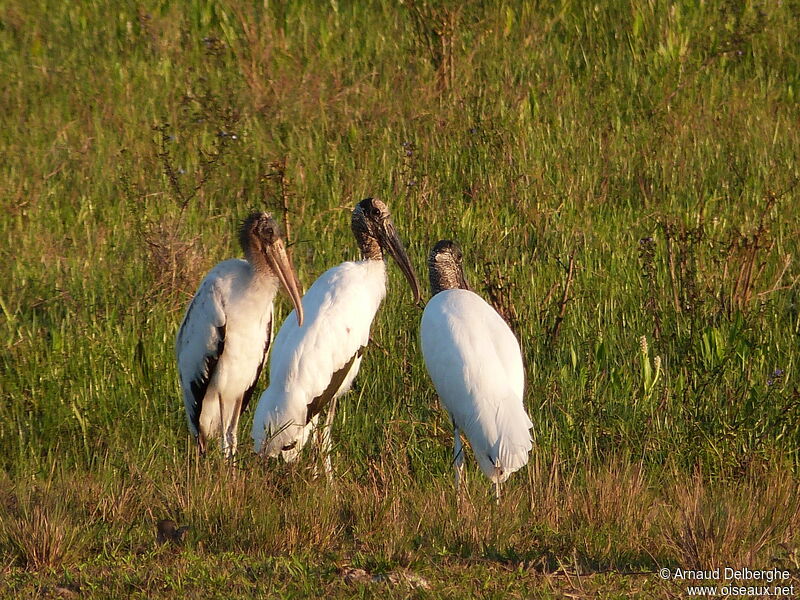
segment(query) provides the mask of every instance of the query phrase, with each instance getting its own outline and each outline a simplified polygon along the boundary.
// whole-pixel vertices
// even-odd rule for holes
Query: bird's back
[[[523,406],[524,372],[519,345],[511,330],[494,309],[472,291],[451,288],[436,294],[427,305],[423,314],[420,334],[424,360],[438,394],[455,423],[467,435],[483,472],[492,479],[502,481],[526,463],[531,441],[529,430],[532,426]]]
[[[325,391],[333,374],[344,367],[368,341],[371,323],[385,294],[385,267],[382,261],[366,260],[343,263],[326,271],[315,281],[302,300],[305,316],[304,325],[299,328],[293,313],[287,317],[274,341],[270,359],[270,385],[261,397],[254,417],[253,434],[257,450],[272,456],[299,436],[296,430],[286,429],[270,440],[268,449],[260,448],[268,431],[279,431],[286,422],[305,423],[307,404]]]

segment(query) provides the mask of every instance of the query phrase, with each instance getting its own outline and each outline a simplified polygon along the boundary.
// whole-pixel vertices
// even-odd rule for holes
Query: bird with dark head
[[[352,213],[351,226],[364,260],[383,260],[385,250],[394,259],[408,280],[413,292],[415,305],[421,301],[421,294],[416,275],[411,265],[404,246],[397,233],[388,208],[383,201],[373,198],[367,198],[358,203]]]
[[[239,233],[239,240],[247,261],[251,264],[258,275],[276,277],[289,295],[296,310],[298,323],[302,326],[303,318],[300,284],[293,266],[289,258],[277,223],[270,214],[261,212],[249,215],[242,223]]]
[[[237,432],[240,414],[247,406],[257,384],[273,335],[273,300],[280,285],[285,288],[296,309],[298,325],[304,322],[299,281],[287,252],[277,224],[269,214],[258,212],[247,217],[239,229],[239,238],[246,260],[233,259],[220,262],[206,276],[188,307],[176,338],[176,353],[189,430],[196,438],[201,453],[205,453],[208,440],[220,434],[224,456],[230,457],[235,454],[238,441]]]
[[[393,257],[408,280],[417,304],[421,296],[417,278],[386,205],[380,200],[369,198],[358,203],[352,212],[351,227],[360,249],[362,260],[345,262],[329,269],[315,281],[302,300],[307,322],[299,328],[290,318],[283,324],[276,338],[270,362],[270,385],[260,398],[254,419],[252,434],[257,452],[266,456],[281,456],[287,461],[295,461],[309,437],[315,430],[321,411],[327,410],[325,424],[319,431],[318,442],[327,476],[331,477],[330,450],[330,432],[335,412],[337,398],[349,390],[359,369],[363,353],[369,341],[371,324],[386,293],[386,267],[384,252]]]
[[[448,240],[441,240],[434,247],[429,255],[428,264],[430,283],[432,296],[445,289],[471,289],[465,280],[463,269],[463,256],[460,246],[455,242]]]
[[[443,240],[435,244],[428,261],[432,297],[424,309],[420,329],[421,344],[424,362],[442,403],[448,412],[454,427],[454,460],[456,489],[460,487],[464,460],[461,433],[465,433],[481,470],[494,483],[498,502],[500,495],[500,485],[514,472],[526,464],[532,445],[530,431],[532,424],[523,405],[524,372],[520,347],[513,333],[499,314],[477,294],[469,290],[463,272],[461,248],[453,241]]]

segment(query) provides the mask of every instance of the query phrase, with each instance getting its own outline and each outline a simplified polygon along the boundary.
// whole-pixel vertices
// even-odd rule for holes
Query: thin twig
[[[666,225],[664,229],[667,248],[669,263],[670,279],[673,296],[673,301],[676,313],[680,311],[680,304],[678,294],[678,287],[675,266],[675,262],[671,237],[671,232],[668,231]]]
[[[574,275],[574,262],[575,250],[573,250],[570,255],[567,276],[559,306],[559,313],[550,332],[550,342],[551,346],[555,342],[566,313],[566,307],[569,300],[569,293]]]
[[[282,212],[283,230],[287,248],[287,253],[290,260],[293,258],[293,250],[291,226],[289,218],[290,209],[289,206],[289,201],[292,195],[290,191],[291,185],[286,173],[287,157],[283,156],[280,160],[276,160],[269,163],[269,167],[273,170],[264,179],[272,179],[276,181],[277,191],[275,195],[279,197],[280,205]],[[269,202],[265,197],[265,202]]]

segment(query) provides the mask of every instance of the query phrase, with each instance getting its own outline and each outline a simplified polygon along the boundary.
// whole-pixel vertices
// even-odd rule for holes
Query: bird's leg
[[[235,420],[229,431],[229,441],[228,456],[231,464],[235,464],[236,455],[238,444],[237,424]]]
[[[463,449],[463,445],[460,434],[459,428],[453,423],[454,431],[454,461],[453,461],[455,472],[455,482],[456,494],[460,495],[461,480],[463,477],[463,466],[464,460]]]
[[[501,485],[499,481],[496,481],[495,484],[496,503],[498,506],[500,502],[501,492]]]
[[[320,449],[323,460],[323,465],[327,479],[333,481],[333,475],[330,456],[331,442],[331,431],[337,404],[337,398],[333,397],[330,402],[322,434],[321,447]]]
[[[207,447],[207,441],[205,436],[201,430],[196,438],[196,444],[199,456],[204,458],[206,453]]]
[[[199,478],[199,471],[200,459],[205,456],[205,440],[203,435],[199,434],[196,439],[190,440],[190,443],[194,450],[194,464],[195,478]],[[187,481],[188,479],[188,468],[187,470]]]
[[[228,451],[229,458],[233,459],[236,454],[238,446],[238,424],[241,412],[242,398],[241,396],[237,401],[234,407],[233,412],[230,417],[230,420],[226,428],[227,432],[227,438],[229,446],[229,453]]]
[[[319,468],[318,459],[320,458],[322,441],[321,440],[322,432],[317,425],[318,423],[319,414],[316,414],[311,420],[307,426],[311,427],[308,434],[311,439],[312,448],[314,453],[314,457],[312,471],[312,478],[316,480],[319,476]]]
[[[223,455],[227,461],[231,458],[230,446],[227,433],[227,428],[225,424],[225,416],[223,403],[221,394],[217,394],[217,396],[219,407],[220,442]]]

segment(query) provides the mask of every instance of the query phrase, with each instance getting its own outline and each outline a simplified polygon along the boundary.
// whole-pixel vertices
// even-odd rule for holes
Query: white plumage
[[[335,374],[351,364],[330,400],[334,400],[348,391],[359,369],[361,360],[359,353],[368,344],[371,324],[386,293],[385,262],[368,259],[356,262],[346,262],[330,269],[317,279],[302,299],[306,323],[299,328],[290,314],[282,326],[275,340],[270,366],[270,385],[260,398],[254,417],[253,435],[256,452],[275,457],[284,448],[299,442],[282,454],[288,462],[296,458],[312,430],[319,412],[308,419],[308,405],[328,389]]]
[[[273,299],[281,282],[285,284],[295,304],[299,304],[299,291],[296,276],[275,230],[276,225],[269,215],[258,213],[251,216],[243,225],[241,237],[248,260],[232,259],[217,264],[203,280],[187,310],[178,333],[175,348],[189,430],[197,439],[201,452],[205,452],[207,440],[223,433],[221,445],[224,455],[230,456],[236,453],[238,421],[254,390],[272,339],[273,327]]]
[[[429,261],[434,295],[423,312],[420,333],[424,361],[438,394],[454,425],[456,480],[458,486],[463,458],[459,432],[466,434],[481,470],[495,484],[499,496],[499,484],[527,463],[532,444],[530,430],[533,426],[523,406],[524,372],[519,344],[509,327],[495,310],[476,294],[468,290],[461,271],[461,252],[455,244],[445,241],[436,245]],[[441,276],[442,269],[450,268],[455,272]],[[435,282],[435,269],[439,269],[438,278]]]
[[[302,299],[305,321],[300,328],[289,315],[276,337],[270,360],[270,385],[260,398],[255,414],[252,432],[256,452],[271,457],[281,454],[286,461],[295,461],[315,427],[321,410],[328,409],[322,443],[325,471],[330,476],[330,431],[337,398],[348,391],[360,367],[362,353],[368,343],[371,324],[386,293],[386,267],[383,257],[383,248],[392,254],[409,280],[417,301],[420,295],[416,278],[384,204],[378,200],[368,199],[359,203],[353,213],[352,225],[364,259],[356,262],[346,262],[330,269],[317,279]]]

